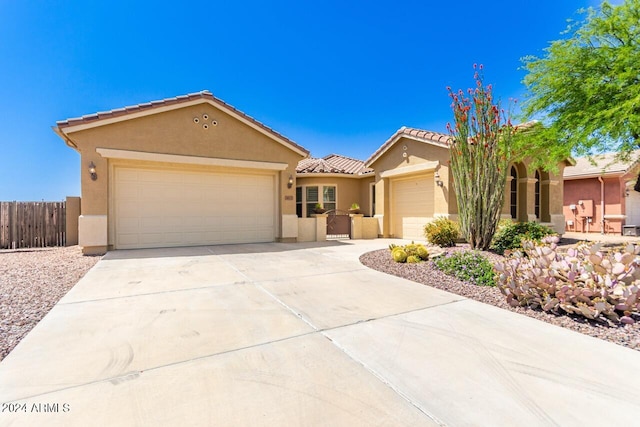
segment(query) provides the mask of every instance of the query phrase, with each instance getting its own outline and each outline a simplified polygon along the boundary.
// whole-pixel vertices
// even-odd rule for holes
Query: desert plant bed
[[[4,359],[20,341],[86,273],[92,267],[99,261],[100,256],[83,256],[78,246],[65,247],[15,250],[0,250],[0,360]]]
[[[498,287],[474,285],[457,279],[444,273],[438,269],[433,261],[427,261],[413,264],[401,263],[396,262],[391,258],[389,249],[383,249],[363,254],[360,258],[361,263],[370,268],[389,274],[404,278],[481,302],[489,304],[559,326],[630,348],[640,352],[640,321],[630,325],[621,324],[612,326],[599,321],[593,321],[581,316],[557,315],[539,310],[521,306],[515,307],[510,306]],[[454,247],[444,249],[434,248],[434,251],[470,251],[469,244],[460,244]],[[482,252],[493,263],[506,260],[505,258],[493,252]]]

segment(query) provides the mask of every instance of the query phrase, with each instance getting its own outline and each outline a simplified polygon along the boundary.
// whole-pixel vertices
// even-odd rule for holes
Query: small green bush
[[[392,257],[394,261],[402,263],[407,262],[416,263],[429,258],[429,253],[427,249],[421,244],[415,244],[413,241],[412,243],[404,246],[398,246],[394,244],[389,245]],[[411,261],[408,259],[411,258]]]
[[[448,219],[449,218],[440,217],[425,225],[424,230],[424,235],[430,243],[442,247],[450,247],[455,246],[455,241],[460,237],[460,231],[457,223]]]
[[[499,254],[503,254],[507,250],[522,249],[522,241],[527,240],[533,241],[538,243],[545,237],[556,233],[550,228],[535,222],[519,222],[521,223],[512,222],[506,223],[501,221],[493,238],[490,248]]]
[[[461,280],[466,281],[472,284],[483,286],[495,286],[495,272],[492,265],[488,259],[478,251],[460,251],[456,252],[450,253],[438,258],[434,261],[437,268],[444,272],[445,274],[453,276]]]

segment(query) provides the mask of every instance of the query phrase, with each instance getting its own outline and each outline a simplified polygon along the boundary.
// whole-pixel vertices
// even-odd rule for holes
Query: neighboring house
[[[417,129],[402,127],[365,161],[365,165],[375,170],[375,184],[376,216],[379,220],[381,233],[384,237],[401,237],[407,239],[423,239],[423,226],[437,217],[457,218],[457,208],[452,175],[449,171],[448,135]],[[558,167],[558,174],[531,169],[530,162],[517,162],[509,166],[502,217],[520,221],[536,221],[550,226],[560,233],[564,231],[564,217],[562,213],[562,171],[569,162],[562,162]]]
[[[299,217],[308,217],[312,214],[316,204],[320,203],[325,210],[332,210],[347,211],[354,202],[360,206],[360,213],[369,216],[373,216],[375,205],[375,199],[373,199],[373,188],[374,177],[373,170],[365,166],[363,161],[335,154],[331,154],[322,158],[308,158],[300,161],[296,169],[296,212]]]
[[[381,236],[423,240],[423,225],[439,216],[456,219],[457,207],[448,162],[448,135],[402,127],[365,162],[334,154],[321,158],[310,158],[306,149],[215,97],[208,90],[57,122],[56,133],[81,156],[81,205],[78,242],[84,253],[101,253],[107,250],[277,241],[286,242],[323,240],[331,225],[324,216],[309,217],[318,202],[327,210],[347,211],[353,203],[359,204],[362,215],[351,216],[351,232],[354,238]],[[525,162],[511,165],[502,216],[520,221],[537,221],[551,225],[560,232],[565,229],[562,208],[562,162],[558,175],[534,170]]]
[[[81,215],[79,219],[79,243],[85,253],[98,253],[110,249],[120,249],[252,242],[297,241],[297,224],[294,179],[298,162],[310,154],[307,150],[215,97],[207,91],[61,121],[53,128],[65,142],[81,154]]]
[[[626,225],[635,233],[635,227],[640,227],[640,192],[634,190],[640,171],[640,165],[637,159],[640,158],[640,149],[631,155],[632,161],[627,162],[615,160],[615,153],[611,153],[593,156],[590,160],[588,157],[577,158],[575,166],[567,167],[564,172],[564,213],[567,231],[609,233],[621,234]]]

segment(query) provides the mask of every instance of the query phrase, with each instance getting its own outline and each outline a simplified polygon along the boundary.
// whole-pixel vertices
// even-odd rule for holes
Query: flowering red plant
[[[484,249],[488,248],[496,228],[503,202],[508,162],[511,157],[511,144],[514,128],[508,116],[498,103],[494,104],[493,90],[492,85],[484,85],[481,66],[474,65],[474,77],[476,85],[465,92],[461,90],[454,92],[449,86],[447,89],[452,100],[451,106],[454,114],[454,125],[446,124],[451,137],[449,141],[450,148],[451,168],[456,196],[461,231],[473,248]]]

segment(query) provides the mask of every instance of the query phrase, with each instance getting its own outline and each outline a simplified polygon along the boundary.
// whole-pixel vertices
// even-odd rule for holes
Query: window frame
[[[534,176],[536,181],[534,185],[534,211],[536,219],[540,220],[541,216],[541,174],[539,170],[536,170]]]
[[[296,206],[301,203],[301,218],[307,218],[311,216],[316,203],[320,203],[323,208],[325,208],[325,204],[336,204],[334,209],[338,209],[338,185],[334,183],[315,183],[311,184],[303,184],[296,187]],[[334,197],[335,201],[324,201],[325,189],[330,187],[334,187]],[[307,188],[312,188],[317,187],[318,200],[314,201],[308,201],[308,192]],[[297,193],[297,189],[300,188],[302,199],[298,202]],[[313,204],[312,208],[309,204]]]
[[[510,185],[510,196],[509,200],[510,212],[511,217],[514,221],[518,219],[518,171],[515,165],[512,165],[510,171],[511,182]]]

